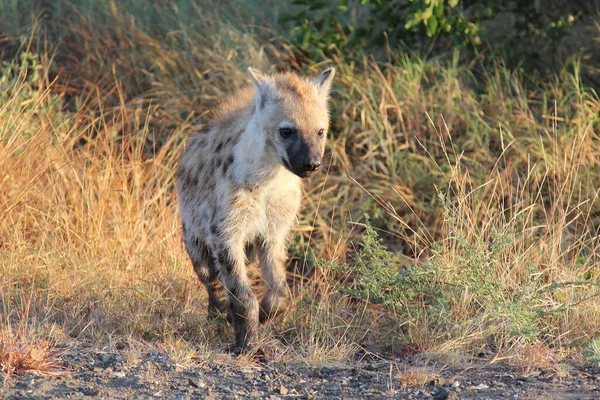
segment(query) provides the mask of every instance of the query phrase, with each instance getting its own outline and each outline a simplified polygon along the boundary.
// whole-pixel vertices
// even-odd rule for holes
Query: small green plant
[[[431,285],[437,273],[433,268],[427,267],[419,269],[411,265],[400,266],[394,254],[387,249],[370,223],[368,216],[364,227],[364,232],[360,249],[356,256],[355,262],[350,266],[342,266],[330,263],[326,265],[335,270],[340,270],[351,273],[354,279],[350,286],[341,288],[343,292],[374,304],[379,304],[393,310],[414,311],[410,309],[419,305],[418,299],[424,300],[430,305],[439,305],[440,300],[444,298],[444,294],[439,285]]]
[[[593,364],[600,366],[600,337],[594,337],[589,343],[589,345],[583,350],[583,355],[587,357],[588,361]]]
[[[0,112],[9,113],[17,117],[9,119],[8,123],[0,125],[0,139],[4,137],[10,129],[17,128],[22,132],[34,132],[41,121],[41,116],[50,116],[58,131],[66,126],[66,122],[70,119],[70,114],[63,111],[63,103],[60,95],[47,90],[48,83],[44,73],[44,65],[41,55],[25,51],[15,58],[7,61],[2,61],[0,68]],[[35,108],[34,119],[22,111],[26,109],[30,110]],[[27,129],[23,129],[23,124],[31,126]]]
[[[406,2],[390,0],[385,1],[378,0],[370,1],[381,5],[377,10],[376,16],[392,25],[401,24],[405,31],[421,36],[425,36],[429,38],[439,35],[445,35],[450,37],[457,43],[468,44],[472,42],[477,45],[481,43],[478,32],[481,13],[476,13],[469,19],[462,11],[463,4],[458,0],[410,0]],[[400,30],[396,29],[391,35],[398,35]],[[390,13],[394,8],[395,12]]]
[[[39,55],[27,52],[22,52],[18,58],[2,61],[0,68],[0,102],[3,104],[8,101],[10,97],[13,93],[21,96],[25,96],[40,88],[40,80],[42,76],[43,65]],[[26,86],[28,90],[16,90],[18,85],[22,85]]]
[[[287,36],[298,48],[307,53],[308,57],[313,60],[326,58],[334,49],[343,50],[349,42],[349,37],[355,29],[348,11],[348,0],[341,0],[336,6],[332,7],[329,1],[295,0],[291,3],[299,8],[295,13],[283,14],[280,20],[281,24],[292,26]]]

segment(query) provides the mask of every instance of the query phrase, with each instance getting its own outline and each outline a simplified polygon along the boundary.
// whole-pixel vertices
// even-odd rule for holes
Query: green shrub
[[[27,132],[36,132],[41,124],[51,120],[56,132],[61,132],[71,119],[71,115],[63,110],[63,101],[61,96],[48,90],[49,83],[44,71],[43,61],[40,55],[25,51],[12,60],[2,62],[0,66],[0,114],[11,115],[13,118],[7,118],[7,123],[0,125],[0,139],[4,138],[10,131]],[[26,112],[34,109],[36,113]]]
[[[505,281],[501,275],[502,265],[506,265],[506,255],[515,252],[516,231],[508,229],[497,229],[491,232],[487,241],[477,241],[462,235],[461,214],[444,195],[440,194],[440,200],[445,206],[448,230],[454,233],[449,238],[432,246],[430,258],[421,265],[401,263],[402,257],[388,250],[367,220],[361,245],[352,264],[344,265],[320,261],[319,266],[343,272],[348,279],[338,287],[341,292],[371,304],[380,305],[387,310],[393,325],[397,340],[421,351],[431,351],[442,343],[462,343],[465,347],[480,346],[484,343],[494,350],[512,344],[536,341],[544,331],[548,323],[542,299],[544,294],[540,279],[533,279],[516,288],[513,283]],[[493,343],[496,337],[502,338],[503,344]],[[471,336],[476,330],[479,335]]]
[[[390,45],[393,50],[402,43],[411,49],[426,50],[435,45],[444,50],[453,47],[473,50],[491,45],[493,55],[501,54],[516,60],[532,58],[541,63],[539,51],[542,44],[554,47],[558,41],[567,36],[575,20],[574,14],[581,11],[577,7],[558,0],[553,1],[552,7],[538,7],[534,2],[519,0],[500,2],[492,0],[475,1],[461,0],[339,0],[332,6],[331,2],[308,0],[293,0],[295,8],[281,16],[280,23],[290,26],[287,36],[303,53],[316,60],[331,56],[336,50],[345,50],[346,57],[365,47],[374,48]],[[510,20],[509,28],[504,33],[486,32],[487,22],[495,22],[506,26],[505,18]]]

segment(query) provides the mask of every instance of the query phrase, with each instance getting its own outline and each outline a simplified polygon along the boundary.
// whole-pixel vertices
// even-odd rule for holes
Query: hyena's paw
[[[246,356],[250,357],[254,361],[260,363],[266,363],[266,357],[265,353],[263,349],[255,346],[249,346],[242,348],[236,345],[230,345],[225,351],[235,357],[240,356]]]

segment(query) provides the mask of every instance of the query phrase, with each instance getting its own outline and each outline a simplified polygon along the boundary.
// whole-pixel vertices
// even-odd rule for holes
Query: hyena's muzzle
[[[324,150],[323,146],[315,141],[309,140],[299,135],[297,139],[289,145],[286,148],[289,165],[285,166],[293,173],[302,178],[308,177],[320,169]]]

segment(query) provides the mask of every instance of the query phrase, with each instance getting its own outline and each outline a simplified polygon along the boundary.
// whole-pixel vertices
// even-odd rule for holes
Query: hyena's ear
[[[331,86],[336,70],[332,67],[322,72],[320,76],[314,79],[313,78],[313,82],[316,86],[318,90],[319,94],[323,100],[327,101],[328,99]]]
[[[273,99],[275,94],[275,89],[271,78],[263,74],[259,71],[252,68],[248,68],[248,74],[256,90],[257,94],[256,99],[256,105],[258,110],[263,109],[268,101]]]

